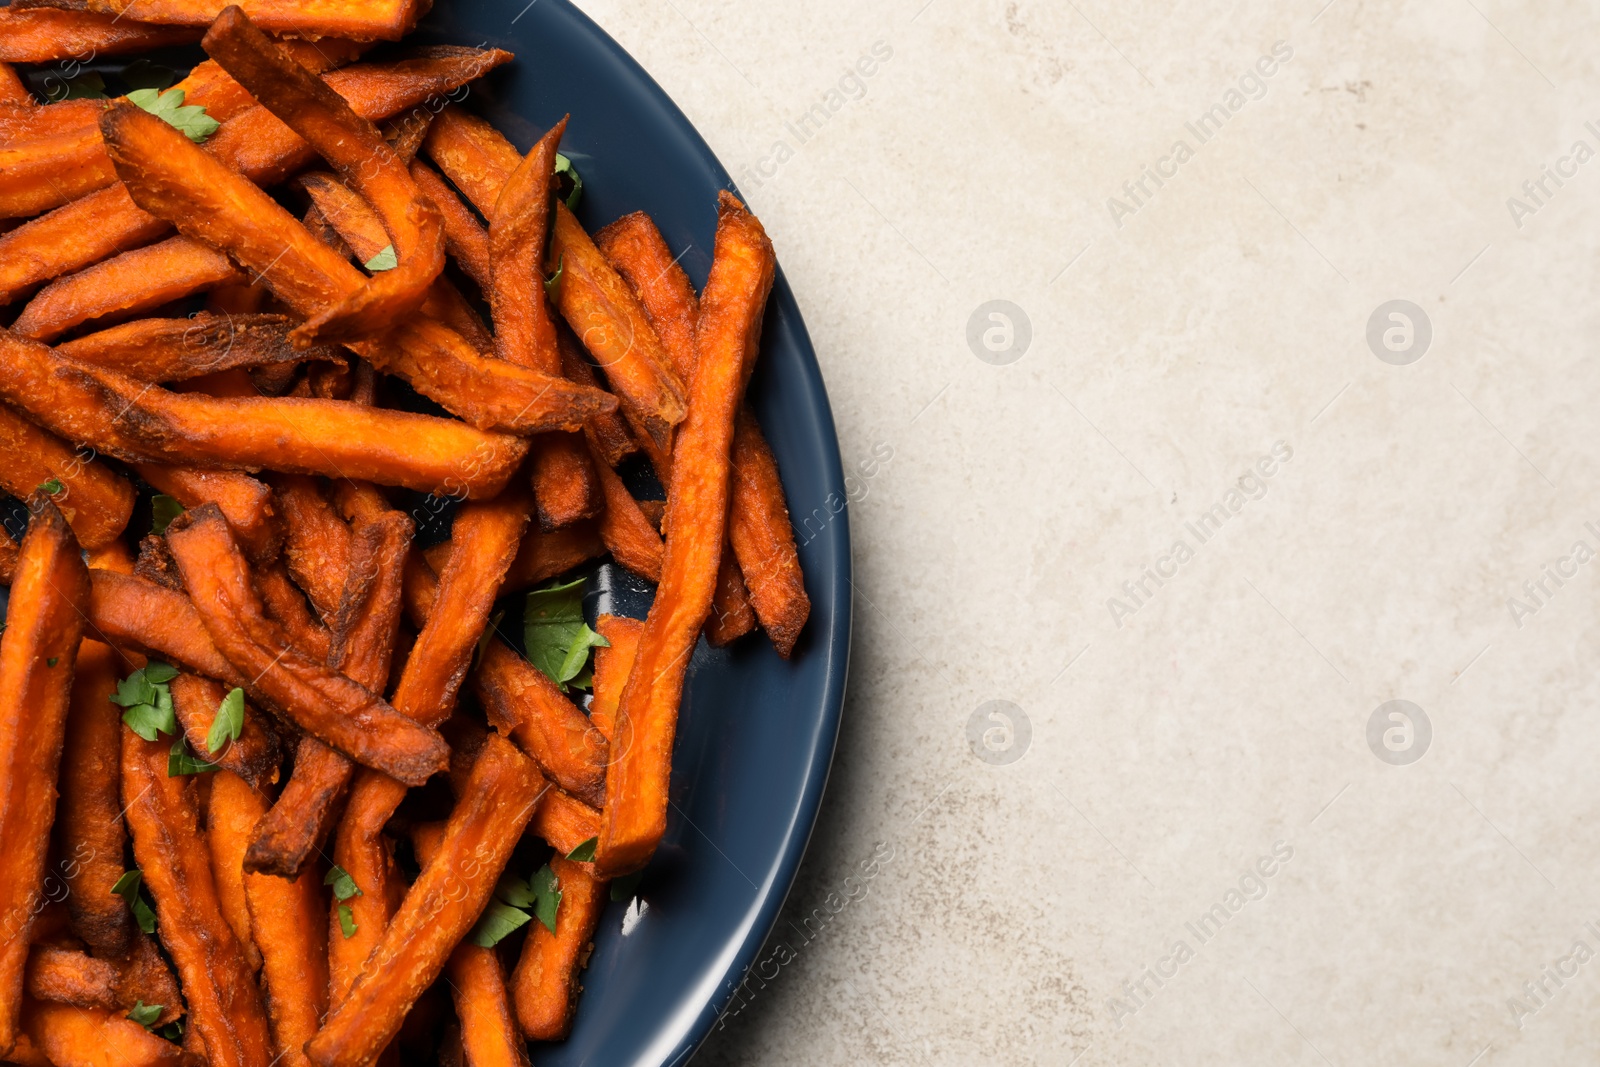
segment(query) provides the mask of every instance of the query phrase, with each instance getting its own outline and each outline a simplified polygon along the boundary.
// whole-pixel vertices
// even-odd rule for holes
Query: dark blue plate
[[[842,708],[850,634],[850,552],[841,459],[819,367],[791,291],[780,273],[766,317],[765,335],[750,394],[780,467],[796,529],[813,613],[791,661],[782,661],[760,633],[719,652],[702,644],[695,657],[680,719],[668,830],[632,910],[614,903],[601,923],[572,1034],[566,1042],[533,1046],[539,1067],[652,1065],[684,1063],[701,1043],[770,930],[796,873],[823,794]],[[579,215],[591,231],[630,211],[649,212],[698,288],[709,270],[718,189],[734,186],[704,141],[661,89],[611,38],[564,0],[440,1],[412,41],[503,47],[517,60],[475,88],[466,106],[490,119],[523,150],[565,113],[573,116],[562,144],[586,182]],[[646,600],[609,566],[601,576],[603,607],[640,616]]]

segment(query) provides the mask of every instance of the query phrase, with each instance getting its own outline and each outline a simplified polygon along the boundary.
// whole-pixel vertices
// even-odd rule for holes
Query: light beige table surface
[[[744,995],[697,1062],[712,1064],[1548,1066],[1600,1061],[1600,685],[1600,453],[1596,294],[1600,245],[1600,14],[1593,4],[1465,0],[1132,3],[881,0],[586,0],[582,5],[659,79],[735,175],[772,235],[821,357],[848,471],[854,472],[855,642],[843,733],[819,827],[784,917]]]

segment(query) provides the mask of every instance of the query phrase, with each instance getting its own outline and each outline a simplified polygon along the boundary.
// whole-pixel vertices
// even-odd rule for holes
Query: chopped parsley
[[[236,687],[229,692],[220,703],[215,717],[206,739],[206,748],[213,758],[231,742],[238,739],[241,735],[245,716],[244,690]]]
[[[179,673],[170,665],[152,660],[146,667],[135,671],[128,677],[119,682],[117,692],[109,699],[125,709],[122,719],[133,731],[146,741],[156,741],[160,733],[175,734],[178,730],[168,683]]]
[[[570,181],[571,189],[563,198],[568,209],[575,211],[580,200],[583,189],[583,181],[580,174],[573,165],[571,160],[561,153],[557,153],[554,166],[554,173],[559,182],[564,178]]]
[[[147,934],[155,933],[156,916],[141,892],[142,880],[142,872],[136,869],[124,872],[112,887],[112,893],[121,897],[127,902],[140,929]]]
[[[172,497],[164,494],[157,494],[152,499],[152,522],[151,533],[155,535],[164,534],[171,522],[184,512],[184,508],[179,501]]]
[[[386,246],[368,261],[364,265],[368,271],[377,272],[382,272],[395,269],[398,264],[397,255],[394,246],[391,244]]]
[[[206,114],[205,107],[196,105],[184,106],[185,90],[175,88],[164,91],[154,88],[137,89],[126,96],[127,100],[163,120],[186,135],[192,142],[203,143],[220,128],[220,123]]]
[[[150,1030],[162,1013],[164,1006],[160,1004],[147,1005],[141,1000],[137,1000],[135,1005],[127,1014],[127,1018]]]
[[[524,610],[524,634],[528,660],[566,692],[569,683],[586,688],[585,672],[591,648],[608,646],[609,642],[589,627],[583,618],[582,603],[585,580],[580,578],[565,584],[556,583],[527,594]]]

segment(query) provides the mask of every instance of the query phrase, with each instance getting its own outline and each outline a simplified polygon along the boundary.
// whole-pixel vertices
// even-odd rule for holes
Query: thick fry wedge
[[[229,6],[218,15],[202,41],[209,54],[281,120],[308,141],[381,216],[397,257],[396,267],[373,276],[294,330],[297,343],[348,341],[377,331],[413,308],[443,268],[444,241],[441,216],[416,187],[405,164],[369,121],[358,116],[343,97],[299,64],[287,52],[264,35],[238,6]]]
[[[556,788],[551,788],[545,793],[529,829],[546,841],[558,852],[565,855],[600,833],[601,817],[599,812]]]
[[[159,492],[173,497],[186,509],[199,507],[206,503],[216,503],[223,512],[236,537],[253,562],[265,563],[277,558],[285,534],[268,485],[243,473],[154,463],[134,463],[133,468],[140,477]]]
[[[582,864],[557,856],[550,862],[562,894],[558,908],[554,934],[542,923],[532,923],[510,986],[517,1018],[524,1034],[534,1040],[563,1040],[570,1030],[580,991],[579,976],[588,959],[594,933],[606,903],[606,885]]]
[[[80,951],[34,944],[29,953],[25,978],[25,994],[32,999],[85,1007],[98,1007],[111,1010],[120,1006],[116,989],[119,977],[118,970],[112,963],[92,957]]]
[[[91,55],[115,55],[192,42],[198,39],[198,32],[192,27],[153,25],[111,15],[49,6],[27,7],[14,6],[0,10],[0,60],[15,63],[47,63],[62,59],[81,59]]]
[[[641,620],[603,614],[597,620],[596,631],[610,643],[595,650],[593,699],[590,708],[590,721],[609,742],[612,735],[617,706],[635,659],[643,624]]]
[[[234,935],[251,973],[259,972],[262,962],[246,897],[243,858],[255,825],[266,806],[242,779],[228,771],[220,771],[210,779],[210,797],[206,805],[204,841],[209,850],[210,864],[222,913]]]
[[[775,276],[775,259],[763,228],[735,197],[721,195],[713,264],[696,333],[698,356],[688,415],[677,444],[668,495],[666,548],[662,579],[646,623],[633,669],[619,705],[612,739],[618,754],[608,770],[604,818],[595,860],[597,872],[609,877],[639,869],[648,861],[665,829],[668,785],[678,705],[690,655],[710,611],[725,534],[729,484],[730,451],[735,419],[758,343],[763,310]]]
[[[465,273],[487,294],[491,288],[491,271],[488,233],[476,216],[453,189],[426,163],[414,160],[410,165],[413,180],[439,211],[443,221],[447,252],[455,258]]]
[[[292,322],[286,316],[266,314],[233,316],[205,312],[186,319],[145,319],[118,326],[57,345],[57,354],[76,362],[104,367],[137,379],[154,382],[182,381],[237,367],[277,366],[338,357],[332,349],[297,349],[286,339]]]
[[[169,684],[175,713],[190,747],[199,758],[223,767],[257,788],[274,780],[280,759],[280,739],[272,723],[261,713],[247,704],[240,736],[216,751],[209,749],[207,739],[222,701],[228,696],[231,688],[213,679],[190,674],[181,674]]]
[[[114,1064],[118,1067],[151,1067],[192,1064],[197,1061],[177,1045],[167,1041],[128,1019],[119,1011],[37,1002],[28,1005],[25,1015],[27,1039],[46,1063],[58,1066]],[[212,1063],[229,1062],[213,1058]],[[114,1059],[107,1056],[114,1049]]]
[[[0,398],[16,403],[57,432],[128,460],[289,471],[355,478],[471,498],[496,495],[527,451],[525,441],[478,431],[454,421],[329,401],[293,398],[224,399],[166,391],[105,370],[92,370],[60,359],[51,351],[0,329]]]
[[[474,766],[465,791],[451,815],[437,853],[412,886],[344,1002],[337,1007],[305,1050],[319,1067],[357,1067],[370,1061],[399,1031],[407,1010],[440,975],[450,954],[484,908],[546,786],[531,763],[508,741],[491,735]]]
[[[303,0],[246,0],[242,9],[265,30],[319,36],[328,35],[363,40],[398,40],[410,31],[429,5],[421,0],[368,0],[362,3],[308,3]],[[205,27],[229,8],[219,0],[91,0],[90,9],[120,15],[133,10],[144,20],[155,23]]]
[[[52,494],[52,502],[60,509],[82,545],[95,550],[114,540],[127,527],[136,494],[127,480],[95,460],[93,449],[75,448],[5,405],[0,403],[0,488],[22,500],[28,498],[41,486],[53,479],[62,487]]]
[[[530,1067],[526,1043],[518,1032],[506,986],[504,969],[495,950],[474,944],[468,939],[459,943],[450,954],[445,973],[459,1022],[465,1067]],[[436,853],[444,833],[444,823],[432,823],[414,827],[412,838],[419,863],[426,866]]]
[[[179,517],[168,530],[168,540],[205,627],[219,648],[240,670],[255,679],[251,688],[267,696],[277,710],[310,734],[356,761],[380,770],[410,785],[421,785],[433,773],[448,766],[448,749],[437,733],[410,720],[367,689],[307,656],[289,643],[282,629],[267,619],[250,585],[248,570],[219,509],[208,505]]]
[[[75,669],[67,729],[73,743],[63,747],[55,830],[61,854],[69,861],[63,872],[70,892],[66,900],[73,932],[99,954],[118,958],[128,951],[134,928],[126,902],[110,890],[122,873],[125,836],[118,785],[121,725],[118,710],[110,701],[120,679],[134,667],[106,644],[87,638],[81,642]]]
[[[239,283],[245,279],[226,256],[202,243],[176,236],[152,246],[128,252],[48,285],[30,301],[11,328],[19,335],[35,340],[49,341],[82,324],[111,316],[131,316],[157,308],[173,301],[223,285]]]
[[[206,848],[200,836],[195,776],[168,777],[168,745],[165,741],[146,742],[130,730],[122,733],[122,789],[137,862],[155,905],[159,933],[178,970],[187,1007],[189,1027],[198,1032],[210,1064],[244,1067],[267,1067],[273,1058],[266,1012],[240,944],[222,911]]]
[[[56,803],[55,788],[69,706],[74,667],[88,600],[88,579],[79,547],[61,513],[42,496],[34,496],[33,517],[23,541],[7,611],[7,624],[0,646],[0,840],[5,843],[6,858],[0,868],[0,1049],[9,1049],[20,1031],[19,1018],[29,934],[38,909]]]

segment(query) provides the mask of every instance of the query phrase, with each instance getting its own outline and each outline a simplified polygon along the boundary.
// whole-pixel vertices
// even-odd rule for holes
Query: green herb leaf
[[[533,908],[537,902],[537,897],[527,881],[507,871],[496,884],[494,896],[507,905],[518,908]]]
[[[78,99],[107,99],[106,87],[102,75],[96,72],[87,72],[77,77],[65,81],[66,91],[63,96],[55,97],[54,92],[50,93],[52,101]]]
[[[220,127],[220,123],[207,115],[204,106],[184,106],[185,90],[175,88],[164,91],[152,88],[134,90],[127,95],[126,99],[168,123],[196,143],[203,143]]]
[[[529,880],[529,885],[536,897],[535,912],[537,917],[552,933],[556,933],[556,920],[562,895],[557,878],[551,867],[547,863]]]
[[[54,496],[63,491],[63,483],[58,479],[53,477],[38,485],[38,490],[45,492],[47,495]]]
[[[177,1043],[182,1041],[184,1030],[183,1020],[179,1019],[162,1027],[157,1033],[166,1040]]]
[[[339,904],[337,910],[337,914],[343,936],[347,939],[354,936],[358,928],[353,916],[353,910],[347,904]]]
[[[118,683],[117,692],[108,699],[125,708],[122,719],[134,732],[147,741],[155,741],[160,733],[175,734],[178,728],[167,683],[177,675],[176,669],[164,663],[152,661],[144,668],[136,671]]]
[[[558,260],[558,266],[556,272],[544,281],[545,291],[550,300],[555,301],[559,299],[560,288],[564,273],[564,253]]]
[[[148,935],[155,932],[156,918],[140,891],[142,883],[142,874],[139,870],[125,871],[114,884],[111,892],[122,897],[127,902],[134,917],[141,930]]]
[[[638,871],[613,880],[610,884],[610,900],[614,902],[626,902],[633,897],[643,877],[643,871]]]
[[[527,593],[524,611],[524,635],[529,661],[566,691],[566,683],[577,678],[587,662],[590,648],[610,644],[588,627],[583,618],[582,602],[585,580],[581,578],[565,584],[556,584]]]
[[[127,1013],[126,1017],[149,1030],[160,1016],[164,1006],[160,1004],[145,1005],[142,1000],[136,1000],[136,1005]]]
[[[55,667],[59,661],[59,657],[49,657],[47,660],[47,666],[51,668]]]
[[[169,751],[169,758],[167,771],[169,778],[192,774],[208,773],[217,770],[218,766],[202,759],[190,749],[185,737],[180,735],[175,740]]]
[[[214,757],[232,741],[240,738],[245,716],[244,690],[236,687],[229,692],[220,703],[215,717],[206,739],[207,750]]]
[[[564,197],[567,208],[575,211],[580,200],[583,189],[583,181],[580,174],[573,165],[570,159],[562,154],[557,153],[554,168],[554,173],[559,180],[563,175],[569,178],[572,184],[572,190]]]
[[[578,862],[591,862],[595,856],[597,844],[597,837],[593,837],[581,843],[568,853],[566,857],[569,861]]]
[[[468,939],[474,944],[486,948],[492,947],[516,930],[529,923],[532,919],[527,912],[492,899],[468,935]]]
[[[184,508],[179,501],[169,495],[158,494],[152,498],[152,522],[151,533],[155,535],[164,534],[171,522],[184,512]]]
[[[174,667],[161,661],[150,661],[144,669],[144,673],[147,680],[156,685],[163,685],[169,682],[178,675],[179,671]]]
[[[368,261],[364,265],[367,270],[374,272],[388,271],[396,268],[398,264],[397,256],[394,246],[390,244],[384,248]]]
[[[324,877],[324,885],[332,886],[334,895],[337,901],[343,902],[352,898],[364,895],[350,874],[342,866],[334,865]]]

